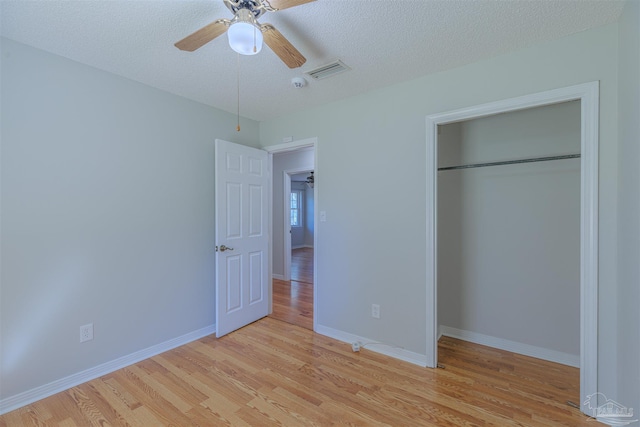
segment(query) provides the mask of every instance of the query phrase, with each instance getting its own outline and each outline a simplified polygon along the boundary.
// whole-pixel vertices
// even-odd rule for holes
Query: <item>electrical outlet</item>
[[[93,340],[93,323],[89,323],[91,324],[84,325],[80,327],[80,343],[82,343],[88,341]]]
[[[379,319],[380,317],[380,305],[376,304],[372,304],[371,309],[371,316],[374,318]]]
[[[352,351],[355,352],[359,352],[362,346],[363,345],[359,342],[353,342],[352,345]]]

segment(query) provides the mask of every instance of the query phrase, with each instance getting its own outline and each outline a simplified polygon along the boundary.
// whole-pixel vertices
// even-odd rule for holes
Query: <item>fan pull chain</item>
[[[237,126],[236,130],[240,133],[240,55],[238,52],[237,57]]]

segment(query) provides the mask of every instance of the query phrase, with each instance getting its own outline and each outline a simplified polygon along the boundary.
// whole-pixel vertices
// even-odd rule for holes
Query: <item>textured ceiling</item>
[[[619,0],[319,0],[314,2],[262,16],[260,23],[272,23],[308,60],[300,69],[289,70],[267,46],[256,56],[240,56],[241,115],[257,120],[265,120],[427,74],[458,66],[541,42],[617,21],[624,4]],[[1,0],[0,7],[2,36],[176,94],[231,112],[237,109],[237,55],[230,48],[224,35],[194,52],[183,52],[174,47],[174,43],[217,18],[232,16],[221,0],[193,1],[119,1],[109,0],[77,1],[45,1]],[[312,81],[303,89],[294,88],[290,79],[336,59],[341,60],[353,70],[319,81]]]

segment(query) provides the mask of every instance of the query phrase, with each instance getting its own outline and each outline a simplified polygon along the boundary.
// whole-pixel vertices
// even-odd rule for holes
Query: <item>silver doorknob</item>
[[[220,247],[220,251],[223,252],[224,252],[228,250],[229,251],[233,251],[234,249],[235,248],[228,247],[224,245],[221,245]]]

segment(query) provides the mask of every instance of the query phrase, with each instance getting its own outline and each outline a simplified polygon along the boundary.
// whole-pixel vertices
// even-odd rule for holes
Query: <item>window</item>
[[[302,210],[303,196],[303,190],[292,190],[290,197],[290,207],[291,227],[303,227],[303,214]]]

